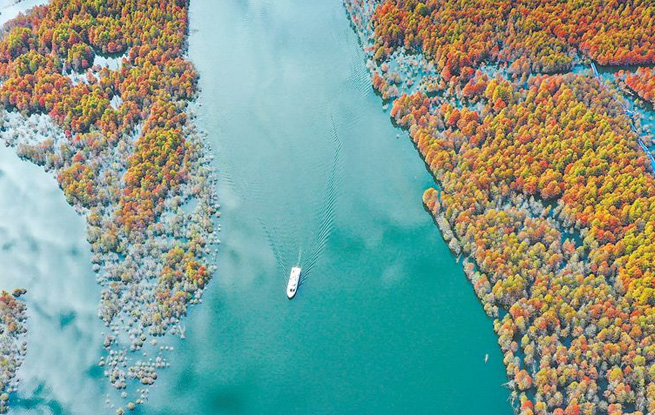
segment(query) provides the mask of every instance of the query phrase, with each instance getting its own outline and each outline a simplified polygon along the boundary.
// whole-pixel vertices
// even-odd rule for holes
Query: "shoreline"
[[[22,159],[42,166],[57,178],[71,208],[87,220],[87,240],[92,256],[92,268],[98,283],[103,289],[98,307],[98,316],[108,328],[104,341],[105,353],[98,362],[109,382],[121,392],[122,403],[118,402],[117,412],[133,409],[147,400],[149,386],[156,382],[159,370],[169,366],[173,348],[158,343],[170,335],[185,338],[183,320],[189,306],[201,303],[204,288],[215,272],[215,251],[220,243],[216,221],[220,214],[216,191],[217,177],[206,135],[195,124],[194,106],[198,105],[198,89],[195,85],[191,96],[171,99],[171,109],[179,114],[180,142],[184,152],[183,169],[169,191],[155,199],[153,218],[139,206],[131,206],[115,187],[123,188],[132,185],[121,177],[136,171],[132,154],[137,151],[149,128],[166,128],[153,118],[145,119],[115,134],[107,131],[104,124],[92,123],[89,132],[82,130],[74,137],[69,128],[60,128],[61,119],[37,115],[36,128],[42,130],[39,136],[30,134],[33,119],[24,115],[42,113],[31,108],[19,108],[10,119],[10,130],[2,133],[5,143],[12,146]],[[70,82],[70,91],[89,89],[93,92],[98,84],[114,78],[118,72],[99,65],[86,70],[86,78],[77,75],[75,70],[64,68],[64,82]],[[123,219],[117,215],[117,207],[125,216],[126,208],[132,209],[137,226],[148,225],[140,230],[121,228]],[[138,69],[133,60],[134,50],[127,49],[126,55],[112,51],[113,56],[124,56],[118,68],[126,64]],[[113,96],[120,108],[129,100],[140,100],[139,96],[126,96],[116,91]],[[179,57],[188,61],[188,31],[185,31]],[[103,143],[100,152],[80,142],[78,137]],[[188,2],[183,7],[188,28]],[[60,2],[52,2],[45,8],[60,7]],[[92,187],[84,183],[90,177]],[[16,110],[13,102],[7,108]],[[79,163],[87,158],[89,164]],[[88,194],[88,188],[97,194]]]
[[[532,299],[539,280],[558,279],[572,273],[597,272],[606,279],[608,295],[619,296],[620,288],[614,288],[615,265],[597,270],[592,258],[599,242],[593,242],[594,230],[573,216],[570,208],[559,200],[556,204],[545,197],[526,195],[510,190],[495,190],[502,195],[489,195],[486,201],[482,200],[484,194],[468,196],[460,207],[456,192],[465,193],[465,184],[453,176],[464,173],[458,165],[447,167],[455,157],[462,159],[461,151],[471,158],[478,157],[474,151],[486,141],[466,142],[480,139],[462,133],[465,124],[458,123],[463,117],[473,125],[486,124],[481,118],[495,116],[505,108],[518,104],[510,98],[490,109],[490,104],[484,105],[490,85],[518,90],[538,87],[547,79],[556,79],[562,89],[570,85],[580,91],[593,81],[605,86],[605,79],[594,80],[591,74],[577,74],[579,63],[586,58],[576,56],[566,74],[537,73],[521,74],[513,73],[515,66],[501,61],[488,75],[484,58],[479,64],[480,68],[461,80],[449,72],[433,79],[427,65],[427,60],[419,51],[409,57],[402,44],[388,47],[378,60],[378,55],[383,46],[374,54],[376,44],[371,26],[373,20],[371,11],[383,2],[374,0],[344,0],[352,29],[357,33],[364,50],[373,86],[383,100],[383,110],[392,102],[391,120],[407,132],[438,187],[427,189],[422,202],[458,263],[462,255],[464,271],[486,313],[493,321],[499,344],[504,356],[512,407],[516,413],[531,414],[537,403],[540,409],[537,413],[545,413],[543,408],[555,408],[557,400],[533,383],[542,372],[537,369],[539,361],[549,354],[545,339],[528,330],[529,324],[542,324],[533,314],[540,298]],[[507,235],[487,235],[482,231],[476,238],[484,238],[485,248],[476,239],[475,226],[506,228],[512,236],[529,234],[536,225],[548,229],[549,251],[557,261],[551,264],[544,261],[538,270],[523,273],[508,266],[490,264],[487,249],[499,256],[496,250],[509,249],[502,246]],[[617,118],[616,130],[629,138],[634,138],[632,151],[650,150],[636,147],[648,130],[640,127],[632,133],[627,122],[628,116],[622,113],[616,103],[608,106],[602,116]],[[567,348],[576,348],[581,328],[558,322],[552,343]],[[582,406],[572,401],[569,408],[611,408],[616,395],[608,391],[604,396],[611,396],[609,403],[597,394]],[[598,372],[600,385],[610,373],[602,373],[601,363],[593,361]],[[417,67],[420,79],[418,89],[406,74],[416,74]],[[609,90],[597,93],[599,102],[616,93]],[[582,100],[593,99],[593,92],[579,92]],[[487,89],[484,94],[475,91],[477,81]],[[517,284],[524,290],[505,297]],[[482,187],[478,181],[469,184],[474,188]],[[470,87],[472,100],[463,92]],[[417,65],[411,62],[414,58],[424,62]],[[488,242],[486,238],[498,239],[498,243]],[[643,408],[645,404],[641,400],[636,408]],[[504,274],[516,271],[517,277]],[[496,218],[497,214],[506,215],[504,219]],[[515,100],[526,100],[520,94]]]
[[[17,289],[11,294],[5,291],[0,292],[0,354],[3,358],[2,371],[0,374],[0,413],[7,413],[9,407],[10,395],[14,393],[17,389],[19,380],[17,374],[25,358],[27,351],[27,343],[25,340],[27,329],[27,325],[26,304],[19,298],[27,291],[23,289]]]

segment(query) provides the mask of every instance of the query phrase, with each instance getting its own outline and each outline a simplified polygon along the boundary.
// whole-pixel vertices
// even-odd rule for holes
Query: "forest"
[[[396,48],[403,47],[409,52],[420,52],[439,65],[445,78],[450,74],[458,75],[466,68],[476,68],[483,62],[499,62],[519,67],[525,63],[534,72],[548,73],[565,71],[570,69],[578,52],[602,65],[653,64],[655,57],[655,34],[652,28],[655,5],[646,0],[575,1],[521,0],[498,0],[494,1],[474,0],[385,0],[376,6],[373,16],[375,59],[379,61]]]
[[[588,63],[626,69],[616,77],[643,100],[653,103],[655,76],[649,65],[655,64],[655,5],[648,1],[447,0],[344,1],[369,58],[373,87],[392,104],[390,115],[396,125],[406,129],[437,183],[425,191],[423,201],[456,258],[462,258],[463,269],[493,323],[504,359],[514,411],[521,414],[642,414],[655,412],[655,247],[655,179],[647,155],[638,143],[641,138],[614,85],[588,69]],[[415,71],[402,66],[409,54],[423,61],[421,68],[435,67],[434,73],[422,71],[418,87],[406,87],[397,74]],[[624,65],[641,66],[635,71]]]
[[[651,67],[639,67],[635,72],[621,71],[616,76],[624,81],[627,87],[645,101],[651,104],[651,105],[655,103],[655,73]]]

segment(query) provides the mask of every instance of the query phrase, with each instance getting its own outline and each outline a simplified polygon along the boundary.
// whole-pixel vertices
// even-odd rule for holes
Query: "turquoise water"
[[[187,322],[187,338],[178,348],[179,357],[152,395],[147,414],[511,414],[501,357],[492,328],[470,286],[421,204],[421,195],[432,181],[409,139],[394,128],[369,84],[362,53],[339,0],[295,0],[193,0],[191,8],[190,56],[201,74],[200,124],[208,133],[219,167],[223,230],[217,276],[206,295],[204,305],[194,310]],[[311,270],[293,302],[284,297],[288,270],[300,257],[300,265]]]
[[[369,84],[362,53],[339,0],[191,0],[190,56],[201,74],[201,92],[197,123],[208,133],[219,170],[222,211],[218,269],[201,306],[194,308],[186,321],[186,340],[174,342],[176,358],[154,386],[147,406],[136,412],[149,415],[292,414],[511,414],[502,359],[490,321],[484,313],[462,271],[449,252],[421,202],[422,193],[432,181],[409,139],[393,127]],[[82,221],[66,204],[53,179],[38,167],[19,161],[8,148],[0,150],[0,191],[0,242],[13,241],[0,255],[3,265],[0,284],[9,286],[30,275],[27,300],[41,314],[31,314],[30,350],[20,374],[26,378],[15,413],[46,414],[115,413],[102,405],[106,387],[94,364],[100,353],[99,323],[94,317],[99,292],[93,281]],[[301,264],[306,278],[293,302],[284,293],[290,266]]]

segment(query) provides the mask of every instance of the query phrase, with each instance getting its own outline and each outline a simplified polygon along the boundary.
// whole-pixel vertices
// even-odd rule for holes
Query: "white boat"
[[[287,287],[287,295],[289,299],[292,299],[296,294],[300,279],[301,271],[301,267],[292,267]]]

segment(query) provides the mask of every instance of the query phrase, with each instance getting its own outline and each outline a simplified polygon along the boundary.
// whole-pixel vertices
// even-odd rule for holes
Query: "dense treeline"
[[[382,59],[395,49],[402,46],[411,52],[422,51],[439,65],[445,78],[486,61],[510,63],[517,67],[527,64],[533,71],[546,72],[564,71],[570,68],[576,53],[580,52],[602,64],[655,64],[655,34],[654,27],[655,5],[646,0],[577,1],[527,0],[500,0],[496,1],[474,0],[384,0],[376,10],[373,19],[375,34],[375,59]]]
[[[468,273],[489,314],[498,318],[496,326],[509,377],[520,392],[534,388],[534,399],[521,395],[524,413],[571,413],[601,411],[615,404],[651,411],[655,410],[655,383],[655,371],[650,369],[655,357],[655,333],[652,259],[655,253],[651,240],[655,235],[655,181],[647,170],[646,156],[634,145],[635,138],[623,113],[595,79],[570,75],[534,77],[527,89],[515,89],[506,81],[491,80],[482,95],[484,106],[479,112],[443,104],[420,93],[395,100],[392,114],[399,125],[409,128],[412,137],[441,186],[441,191],[429,190],[425,195],[425,203],[442,225],[452,231],[457,241],[450,247],[472,259]]]
[[[655,246],[655,178],[624,108],[611,88],[590,74],[553,75],[570,69],[582,56],[605,65],[654,63],[655,5],[645,1],[596,1],[502,0],[489,2],[473,0],[352,0],[345,3],[369,56],[373,85],[385,98],[394,98],[391,115],[396,124],[407,130],[439,185],[425,192],[423,200],[453,252],[464,257],[464,270],[494,324],[503,354],[516,411],[525,414],[642,414],[655,412]],[[398,88],[390,94],[390,87],[406,85],[397,75],[417,71],[403,66],[403,53],[416,53],[437,66],[436,74],[424,70],[416,88]],[[622,74],[627,86],[652,102],[653,69],[639,69],[636,74]]]
[[[6,79],[0,90],[0,98],[5,106],[27,113],[49,113],[75,140],[85,140],[84,135],[91,130],[101,131],[109,140],[116,140],[120,133],[128,131],[149,117],[158,116],[155,103],[161,102],[168,107],[166,116],[173,117],[158,131],[167,136],[179,135],[185,121],[183,106],[175,103],[193,98],[197,75],[190,64],[183,59],[184,38],[187,31],[186,2],[162,3],[154,0],[91,2],[78,0],[70,2],[54,1],[50,5],[37,8],[28,16],[16,21],[0,44],[0,72]],[[130,52],[121,71],[111,73],[105,70],[98,77],[88,73],[88,82],[74,83],[65,71],[88,69],[96,53],[123,53],[129,48]],[[158,146],[162,141],[148,140],[145,133],[140,138],[145,140],[134,150],[152,156],[167,157],[165,146]],[[143,215],[131,209],[123,211],[123,202],[120,213],[128,227],[137,222],[144,226]],[[175,180],[164,180],[160,172],[155,172],[156,179],[164,192],[175,186]],[[124,101],[119,108],[112,108],[110,101],[116,94]],[[167,169],[178,172],[184,169],[181,159],[176,159],[177,165]],[[132,187],[138,187],[134,180],[128,180],[128,192],[132,193]],[[158,202],[149,195],[140,194],[154,205]],[[79,195],[84,199],[92,199],[92,195]],[[150,222],[156,217],[148,214]]]

